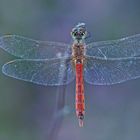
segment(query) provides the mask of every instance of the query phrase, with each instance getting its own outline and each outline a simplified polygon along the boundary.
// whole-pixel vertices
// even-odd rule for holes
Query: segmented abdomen
[[[82,63],[78,63],[75,65],[76,71],[76,111],[77,117],[80,119],[84,119],[81,117],[84,117],[85,109],[85,105],[84,92],[84,88],[83,73],[83,65]]]

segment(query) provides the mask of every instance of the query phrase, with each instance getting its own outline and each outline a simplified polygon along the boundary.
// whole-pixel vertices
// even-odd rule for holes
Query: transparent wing
[[[26,59],[44,59],[59,58],[66,57],[70,55],[69,50],[70,52],[69,45],[62,43],[55,42],[39,41],[35,40],[20,36],[14,35],[8,35],[0,38],[0,48],[2,48],[9,53],[15,56]]]
[[[87,52],[86,50],[86,55],[91,56],[101,57],[106,58],[122,58],[138,56],[140,55],[140,34],[136,34],[138,35],[135,35],[124,38],[116,40],[108,41],[104,41],[92,43],[86,46]]]
[[[61,60],[63,59],[53,60],[25,60],[19,59],[10,62],[4,65],[2,69],[3,73],[8,76],[21,80],[32,82],[41,85],[49,85],[53,86],[54,85],[64,85],[70,82],[74,79],[74,74],[69,59],[67,59]]]
[[[140,77],[140,58],[138,57],[132,57],[134,58],[122,59],[110,59],[106,60],[101,58],[93,59],[95,58],[87,58],[87,61],[85,65],[84,75],[85,81],[91,84],[100,85],[109,85],[123,82],[128,80],[135,79],[139,77]]]

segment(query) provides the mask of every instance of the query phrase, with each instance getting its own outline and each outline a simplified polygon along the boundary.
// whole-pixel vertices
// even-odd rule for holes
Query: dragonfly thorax
[[[85,56],[85,48],[84,44],[76,44],[74,43],[72,47],[72,56],[75,63],[79,62],[83,63]]]

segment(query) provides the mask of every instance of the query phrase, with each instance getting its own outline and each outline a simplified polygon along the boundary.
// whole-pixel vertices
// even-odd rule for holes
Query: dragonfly
[[[72,28],[71,35],[73,42],[72,44],[67,44],[59,42],[44,41],[34,40],[26,37],[15,35],[7,35],[0,37],[0,48],[1,48],[12,55],[18,58],[5,64],[4,64],[2,68],[2,72],[6,75],[17,79],[26,81],[41,85],[48,86],[58,86],[65,85],[75,80],[75,105],[76,115],[78,118],[79,126],[82,127],[84,122],[85,112],[85,100],[84,93],[85,95],[84,86],[84,82],[95,85],[111,85],[124,82],[128,80],[135,79],[140,77],[140,34],[138,34],[123,38],[115,40],[93,42],[89,44],[85,44],[86,37],[88,36],[88,32],[85,23],[79,23]]]

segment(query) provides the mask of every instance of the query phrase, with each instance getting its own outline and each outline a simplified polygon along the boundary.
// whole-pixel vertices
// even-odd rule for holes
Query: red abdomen
[[[75,103],[76,107],[76,114],[80,121],[84,119],[85,109],[85,105],[84,92],[84,88],[83,73],[83,65],[82,63],[78,63],[75,65],[76,71],[76,105]]]

